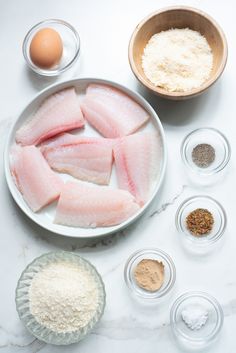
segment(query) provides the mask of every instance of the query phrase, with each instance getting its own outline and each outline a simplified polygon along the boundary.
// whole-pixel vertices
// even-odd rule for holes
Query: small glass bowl
[[[30,29],[26,35],[24,39],[22,48],[24,57],[28,66],[36,73],[45,76],[56,76],[62,73],[71,67],[75,62],[78,58],[80,50],[80,39],[78,34],[74,27],[73,27],[68,23],[62,20],[56,19],[48,19],[37,24]],[[49,27],[57,31],[61,37],[63,44],[63,52],[62,57],[59,63],[55,66],[51,68],[41,68],[34,64],[31,60],[29,50],[31,41],[33,37],[38,30]]]
[[[17,284],[15,301],[16,299],[16,309],[21,320],[30,333],[40,340],[50,344],[61,345],[68,345],[79,341],[89,334],[89,333],[101,318],[103,314],[105,305],[105,299],[106,297],[104,285],[101,277],[94,266],[88,261],[76,254],[69,252],[60,251],[58,252],[53,252],[42,255],[29,264],[23,272]],[[40,324],[31,313],[30,309],[29,294],[29,290],[32,280],[37,273],[50,264],[62,261],[72,263],[84,268],[93,278],[97,286],[99,293],[97,309],[95,314],[88,323],[87,325],[75,331],[62,333],[58,333]]]
[[[181,345],[182,344],[185,348],[201,349],[213,343],[218,337],[223,325],[224,317],[223,311],[220,305],[216,299],[210,295],[206,293],[198,291],[194,291],[185,293],[176,299],[172,306],[170,313],[170,323],[172,331],[175,337]],[[188,308],[200,309],[208,312],[208,317],[206,323],[199,329],[193,330],[186,325],[182,318],[182,312]]]
[[[128,259],[125,266],[124,271],[124,277],[127,287],[130,289],[131,293],[138,297],[139,299],[143,299],[146,301],[155,302],[162,299],[164,297],[171,291],[175,283],[176,279],[176,269],[173,261],[169,255],[163,251],[159,249],[147,249],[139,250],[132,254]],[[148,291],[138,286],[134,277],[134,271],[139,262],[144,259],[151,259],[159,261],[163,263],[164,267],[164,282],[160,289],[154,292]]]
[[[205,251],[209,250],[209,246],[213,245],[220,240],[226,228],[227,220],[225,211],[218,201],[208,196],[201,195],[197,196],[194,196],[187,199],[181,204],[177,210],[175,219],[178,232],[183,235],[182,239],[183,238],[191,248],[191,250],[198,252],[199,251]],[[212,213],[214,220],[213,229],[209,234],[200,236],[196,236],[191,233],[187,228],[186,221],[186,217],[193,211],[199,208],[207,209],[207,210]]]
[[[231,152],[230,144],[226,138],[221,132],[216,129],[212,128],[200,128],[193,131],[186,136],[182,143],[181,148],[181,155],[183,162],[192,176],[196,176],[196,182],[198,183],[210,181],[212,180],[211,176],[215,175],[224,170],[230,160]],[[209,144],[214,148],[215,152],[215,159],[208,167],[204,168],[199,167],[193,162],[192,157],[193,148],[200,144]],[[198,178],[201,177],[201,179]]]

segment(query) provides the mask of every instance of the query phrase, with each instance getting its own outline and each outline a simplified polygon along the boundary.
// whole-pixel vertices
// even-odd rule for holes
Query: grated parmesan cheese
[[[198,32],[186,28],[184,29],[172,29],[158,33],[152,36],[145,48],[142,58],[142,65],[145,75],[154,85],[165,89],[171,92],[180,91],[188,91],[194,88],[198,88],[209,78],[213,63],[213,55],[210,47],[205,37]]]

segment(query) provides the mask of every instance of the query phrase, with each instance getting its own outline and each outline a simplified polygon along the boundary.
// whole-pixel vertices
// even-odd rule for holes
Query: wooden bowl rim
[[[203,11],[199,9],[193,7],[185,6],[168,6],[170,7],[165,7],[151,13],[141,20],[135,28],[131,36],[129,43],[128,49],[128,53],[129,63],[133,72],[136,77],[142,84],[148,88],[154,93],[166,98],[174,99],[189,98],[199,95],[214,84],[219,78],[222,74],[226,65],[228,56],[228,49],[227,40],[225,35],[222,29],[218,23],[209,15]],[[181,11],[179,10],[195,13],[203,17],[210,22],[213,27],[217,30],[219,34],[223,44],[223,52],[222,59],[217,71],[214,76],[206,81],[203,85],[199,87],[186,92],[169,92],[161,88],[155,86],[150,82],[142,75],[140,75],[136,67],[136,64],[133,58],[133,54],[134,42],[139,31],[145,23],[154,17],[162,13],[176,11]]]

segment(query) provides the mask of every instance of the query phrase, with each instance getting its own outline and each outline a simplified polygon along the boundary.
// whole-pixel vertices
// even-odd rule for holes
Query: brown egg
[[[62,40],[58,32],[51,28],[45,28],[38,31],[34,36],[31,42],[30,47],[30,56],[33,63],[38,66],[44,68],[50,68],[56,65],[60,60],[62,56],[63,50],[63,45]]]

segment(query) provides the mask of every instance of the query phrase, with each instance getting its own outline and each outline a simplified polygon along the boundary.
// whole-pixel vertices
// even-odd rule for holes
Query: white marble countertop
[[[8,353],[46,353],[73,352],[90,353],[94,351],[103,353],[108,352],[151,353],[155,351],[173,353],[181,352],[171,335],[169,323],[169,308],[176,296],[187,290],[202,290],[210,293],[216,297],[223,307],[225,319],[222,335],[216,346],[202,352],[233,353],[236,349],[235,327],[236,323],[236,276],[235,254],[236,240],[233,225],[235,214],[235,200],[234,189],[235,177],[234,153],[236,146],[234,113],[236,61],[234,1],[218,2],[214,0],[188,0],[177,1],[161,0],[97,1],[67,0],[29,1],[1,0],[0,20],[1,26],[0,36],[1,50],[0,60],[1,74],[0,97],[0,135],[1,163],[6,135],[10,125],[27,103],[42,89],[55,81],[40,78],[27,70],[21,52],[21,45],[25,34],[32,25],[46,18],[61,18],[73,24],[80,33],[82,45],[81,55],[77,65],[58,79],[60,81],[75,77],[97,77],[111,79],[128,86],[144,95],[156,110],[163,124],[167,139],[169,157],[165,181],[162,189],[152,206],[144,216],[130,228],[114,236],[103,240],[97,244],[68,239],[49,233],[34,224],[24,216],[14,202],[7,188],[4,176],[3,163],[0,172],[1,211],[0,216],[1,231],[0,240],[0,275],[1,281],[0,300],[0,352]],[[184,102],[168,102],[147,94],[138,84],[129,67],[127,56],[127,45],[133,28],[144,16],[162,6],[182,4],[198,7],[212,15],[223,27],[229,43],[229,60],[223,76],[209,92],[198,98]],[[29,262],[43,253],[59,249],[77,252],[92,262],[103,276],[107,293],[107,304],[104,316],[95,330],[83,342],[67,347],[59,347],[47,345],[31,336],[22,325],[16,313],[14,298],[16,284],[21,272]],[[174,217],[178,206],[186,197],[200,193],[211,195],[224,205],[228,218],[225,240],[220,249],[206,257],[194,257],[183,249],[175,227]],[[130,298],[123,279],[123,270],[126,259],[133,251],[145,247],[159,247],[171,255],[177,267],[177,283],[175,291],[169,302],[163,306],[150,308],[140,305]],[[232,146],[232,157],[228,172],[223,181],[209,188],[199,188],[191,186],[185,174],[179,152],[180,143],[188,131],[201,126],[216,127],[226,134]]]

